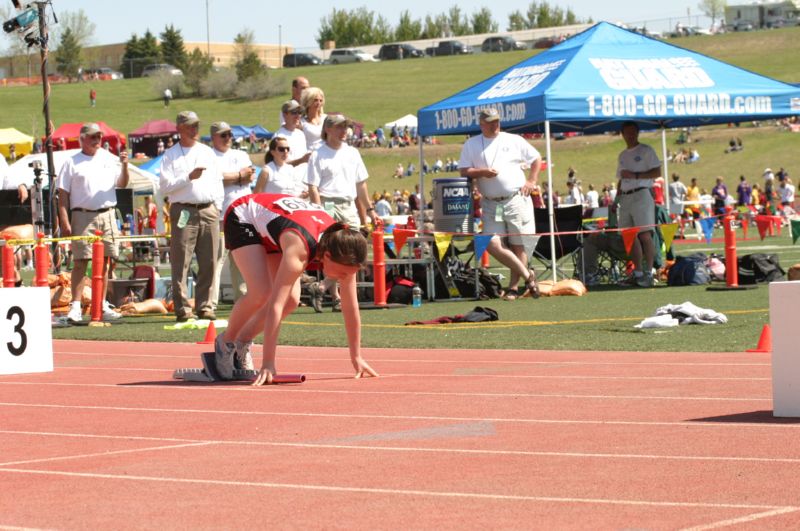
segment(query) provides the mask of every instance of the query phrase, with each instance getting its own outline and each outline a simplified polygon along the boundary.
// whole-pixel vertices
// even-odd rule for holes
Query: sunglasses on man
[[[225,133],[221,133],[218,135],[222,138],[227,139],[232,137],[232,133],[228,132],[223,132]]]

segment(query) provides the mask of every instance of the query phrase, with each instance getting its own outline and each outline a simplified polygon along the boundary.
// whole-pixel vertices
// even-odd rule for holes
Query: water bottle
[[[156,245],[154,249],[153,260],[153,265],[157,272],[161,264],[160,255],[160,251],[157,244]]]
[[[412,290],[412,305],[415,309],[421,307],[422,303],[422,291],[419,285],[415,284]]]

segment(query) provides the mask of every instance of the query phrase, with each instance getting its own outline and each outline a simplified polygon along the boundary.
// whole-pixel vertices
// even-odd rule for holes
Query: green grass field
[[[538,52],[522,51],[497,54],[479,54],[469,57],[446,57],[376,63],[322,66],[273,71],[273,75],[285,77],[286,95],[254,102],[189,98],[174,101],[166,110],[148,78],[95,83],[98,94],[97,108],[89,108],[87,83],[52,86],[51,113],[54,124],[101,119],[122,132],[131,131],[146,121],[161,118],[172,119],[179,109],[194,109],[206,125],[222,118],[230,123],[261,124],[274,130],[280,105],[289,94],[289,79],[296,75],[304,75],[326,91],[326,110],[343,112],[372,128],[444,98]],[[680,173],[684,178],[697,177],[703,187],[710,188],[718,175],[725,176],[731,184],[742,174],[754,180],[768,167],[792,166],[791,153],[797,149],[797,138],[766,124],[759,129],[746,124],[732,131],[724,127],[704,127],[694,135],[702,160],[691,166],[673,165],[670,170]],[[677,39],[671,42],[712,56],[750,70],[790,82],[800,81],[794,58],[799,47],[800,27],[777,30]],[[597,186],[612,181],[616,157],[622,146],[621,141],[611,136],[575,137],[554,143],[553,155],[556,189],[563,189],[567,167],[575,168],[585,185],[591,183]],[[41,87],[2,88],[4,114],[0,126],[17,128],[25,132],[42,133]],[[417,148],[362,150],[371,177],[370,190],[413,189],[412,179],[398,181],[391,178],[398,161],[405,165],[418,159]],[[431,165],[437,158],[458,157],[462,138],[439,138],[441,145],[426,147],[426,159]],[[732,155],[723,154],[729,138],[734,135],[741,137],[745,145],[745,152]],[[660,135],[644,133],[643,140],[658,147],[660,153]],[[677,131],[668,134],[669,148],[675,150]],[[535,140],[534,145],[544,154],[544,140]]]

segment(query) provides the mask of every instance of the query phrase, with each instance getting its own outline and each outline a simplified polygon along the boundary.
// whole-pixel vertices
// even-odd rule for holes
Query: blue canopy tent
[[[547,161],[551,161],[551,132],[580,131],[589,134],[617,130],[623,121],[635,121],[644,129],[662,128],[663,175],[667,175],[665,128],[705,125],[777,118],[800,114],[800,88],[747,71],[701,54],[659,41],[605,22],[601,22],[544,52],[529,58],[467,89],[418,111],[419,135],[424,136],[479,133],[478,114],[483,107],[494,107],[500,112],[503,130],[520,133],[535,132],[545,133]],[[552,191],[552,164],[548,164],[548,183]],[[553,225],[552,204],[549,204],[551,234]],[[420,160],[423,148],[420,142]]]

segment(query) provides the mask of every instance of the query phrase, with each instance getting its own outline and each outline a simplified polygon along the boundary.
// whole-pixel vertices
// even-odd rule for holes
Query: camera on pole
[[[3,23],[3,30],[7,33],[11,33],[17,31],[22,37],[25,43],[30,47],[38,43],[40,38],[38,24],[37,26],[38,16],[38,8],[29,5],[16,16]],[[19,2],[14,2],[15,6],[19,9]]]

